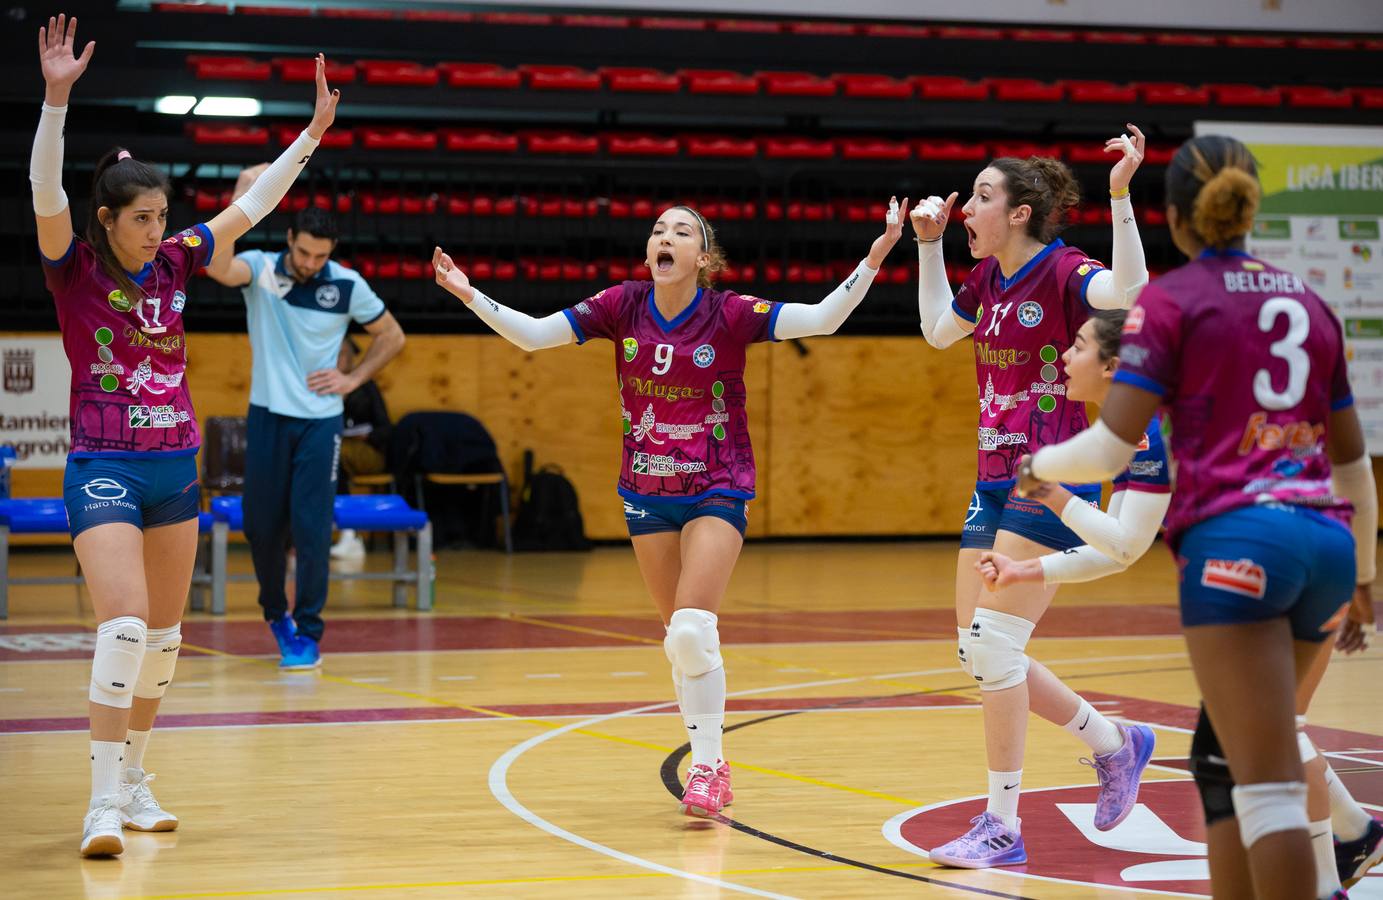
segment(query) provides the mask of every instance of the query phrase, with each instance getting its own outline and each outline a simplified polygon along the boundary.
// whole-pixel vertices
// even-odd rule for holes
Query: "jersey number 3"
[[[1266,368],[1257,370],[1253,383],[1254,399],[1266,410],[1284,410],[1297,406],[1304,397],[1310,369],[1310,357],[1302,347],[1309,334],[1310,323],[1309,314],[1299,301],[1285,297],[1276,297],[1267,300],[1260,309],[1257,326],[1265,335],[1273,330],[1279,316],[1286,316],[1288,323],[1286,334],[1270,346],[1269,353],[1286,362],[1288,367],[1288,378],[1285,390],[1279,392],[1273,388],[1271,375]]]

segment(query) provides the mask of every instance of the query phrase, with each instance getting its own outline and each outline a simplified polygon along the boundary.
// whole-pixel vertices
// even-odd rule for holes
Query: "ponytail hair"
[[[116,283],[129,301],[134,302],[142,298],[142,293],[119,262],[111,246],[106,229],[99,216],[99,209],[106,207],[115,215],[135,201],[139,194],[152,190],[160,191],[167,197],[170,192],[170,185],[167,177],[161,169],[133,158],[124,148],[113,148],[98,161],[93,177],[86,232],[86,238],[105,271]]]
[[[1070,169],[1060,161],[1049,157],[1032,156],[1025,160],[1012,157],[1003,157],[992,160],[988,167],[1000,171],[1005,177],[1004,188],[1010,210],[1027,204],[1033,211],[1027,223],[1027,234],[1043,243],[1050,243],[1065,226],[1068,212],[1080,203],[1079,185]]]
[[[1188,140],[1177,151],[1165,174],[1167,204],[1177,210],[1181,220],[1189,223],[1191,230],[1207,246],[1214,249],[1223,249],[1237,242],[1250,232],[1260,203],[1261,191],[1254,158],[1245,145],[1233,138],[1208,134]]]
[[[723,249],[718,240],[715,230],[699,211],[689,205],[678,205],[670,208],[683,210],[692,214],[699,224],[703,239],[703,251],[710,257],[707,266],[698,270],[697,281],[698,287],[708,289],[713,286],[716,275],[727,267],[727,261]]]
[[[1101,361],[1106,363],[1118,356],[1121,345],[1122,333],[1127,315],[1125,309],[1094,312],[1090,317],[1098,351]]]

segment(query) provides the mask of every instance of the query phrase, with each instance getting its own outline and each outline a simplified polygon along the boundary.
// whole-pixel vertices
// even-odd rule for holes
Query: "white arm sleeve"
[[[1356,584],[1370,584],[1376,579],[1376,556],[1378,524],[1378,504],[1371,459],[1367,454],[1352,462],[1345,464],[1332,466],[1332,491],[1338,496],[1350,501],[1354,507],[1352,529],[1356,544]]]
[[[939,349],[945,349],[968,335],[970,331],[962,327],[952,311],[953,295],[946,275],[940,241],[928,242],[919,242],[919,276],[918,303],[922,334],[929,344]]]
[[[1108,514],[1073,496],[1061,513],[1061,520],[1088,544],[1124,567],[1129,566],[1147,552],[1155,540],[1170,504],[1171,494],[1124,490],[1113,494]]]
[[[245,194],[231,203],[245,214],[253,226],[275,209],[311,157],[319,142],[303,131],[298,137],[255,181]]]
[[[1097,420],[1095,424],[1065,442],[1040,448],[1033,457],[1031,464],[1033,477],[1046,482],[1093,483],[1108,480],[1128,466],[1136,451],[1136,445],[1124,441],[1112,432],[1102,420]]]
[[[1113,224],[1113,240],[1111,268],[1095,273],[1087,287],[1086,300],[1095,309],[1128,309],[1133,306],[1142,288],[1149,280],[1144,251],[1139,235],[1131,199],[1127,196],[1111,200]]]
[[[1125,566],[1088,544],[1063,551],[1050,553],[1039,558],[1046,585],[1091,581],[1121,572]],[[1107,514],[1112,517],[1118,517],[1122,507],[1124,491],[1112,495]]]
[[[64,154],[64,126],[67,106],[55,107],[44,102],[32,149],[29,174],[33,195],[33,207],[36,215],[43,217],[56,216],[68,207],[68,199],[62,185],[62,170]]]
[[[478,290],[468,307],[500,336],[527,352],[561,346],[572,342],[575,337],[569,321],[562,311],[539,319],[505,307]]]
[[[866,261],[861,261],[854,271],[824,299],[817,304],[786,303],[781,306],[775,323],[774,338],[781,340],[792,339],[834,333],[863,299],[879,270],[870,267]]]

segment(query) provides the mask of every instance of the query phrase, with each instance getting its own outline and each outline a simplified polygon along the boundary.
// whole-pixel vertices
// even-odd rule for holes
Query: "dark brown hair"
[[[1121,344],[1122,331],[1127,315],[1125,310],[1096,311],[1090,318],[1093,323],[1093,331],[1100,358],[1104,362],[1108,362],[1118,356]]]
[[[93,177],[86,232],[86,238],[107,274],[113,279],[130,302],[138,302],[142,297],[142,293],[119,262],[111,246],[105,225],[100,220],[99,209],[106,206],[115,217],[143,192],[154,190],[161,191],[166,199],[171,190],[166,174],[161,169],[133,158],[121,148],[114,148],[98,161]]]
[[[688,205],[678,205],[670,208],[684,210],[692,214],[701,227],[704,236],[703,249],[710,257],[706,267],[698,270],[697,283],[700,288],[709,288],[713,286],[716,275],[726,268],[727,261],[714,229],[698,210]]]
[[[1027,223],[1027,233],[1044,244],[1052,241],[1065,225],[1068,211],[1080,203],[1080,188],[1070,169],[1060,161],[1049,157],[1032,156],[1025,160],[1012,157],[1003,157],[992,160],[987,166],[1001,172],[1005,177],[1004,189],[1010,210],[1027,204],[1033,211]]]
[[[1165,179],[1167,204],[1177,210],[1181,221],[1188,222],[1195,235],[1210,248],[1222,249],[1236,242],[1250,232],[1262,196],[1255,161],[1247,147],[1235,138],[1207,134],[1187,141],[1178,149],[1166,171]]]

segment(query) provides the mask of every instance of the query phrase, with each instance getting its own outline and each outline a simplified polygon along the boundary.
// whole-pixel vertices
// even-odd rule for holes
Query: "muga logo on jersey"
[[[109,501],[122,499],[128,494],[127,489],[111,478],[102,477],[93,479],[82,486],[82,490],[92,499]]]
[[[708,368],[714,361],[716,352],[713,346],[709,344],[703,344],[695,349],[693,353],[693,361],[696,366],[702,368]]]
[[[662,384],[653,379],[642,379],[632,375],[627,381],[628,386],[633,390],[637,396],[652,396],[673,401],[689,399],[703,399],[705,393],[704,389],[687,386]]]
[[[1018,307],[1017,316],[1020,325],[1029,328],[1037,326],[1043,319],[1044,313],[1041,305],[1034,301],[1025,301]]]
[[[1024,791],[1022,804],[1023,838],[1029,861],[1024,867],[988,869],[994,877],[1030,878],[1091,887],[1109,886],[1126,890],[1209,895],[1209,876],[1201,808],[1194,784],[1188,780],[1143,782],[1137,804],[1125,822],[1105,833],[1093,828],[1097,786],[1075,786]],[[928,851],[968,831],[971,819],[985,810],[985,797],[949,801],[904,812],[885,823],[882,830],[889,843],[924,858]],[[991,886],[1027,895],[1028,891],[1014,890],[1016,883],[999,881]]]
[[[1200,581],[1201,585],[1261,600],[1266,593],[1266,574],[1264,568],[1248,559],[1242,559],[1237,561],[1206,559]]]
[[[340,290],[335,284],[325,284],[317,288],[315,295],[315,299],[319,306],[325,309],[331,309],[338,305],[340,298]]]
[[[1031,352],[1024,350],[1017,350],[1010,348],[992,348],[988,342],[976,340],[975,345],[976,360],[983,365],[996,366],[1003,371],[1012,366],[1026,365],[1031,359]]]
[[[625,362],[632,362],[636,358],[639,346],[637,340],[631,337],[623,339],[623,357]]]

